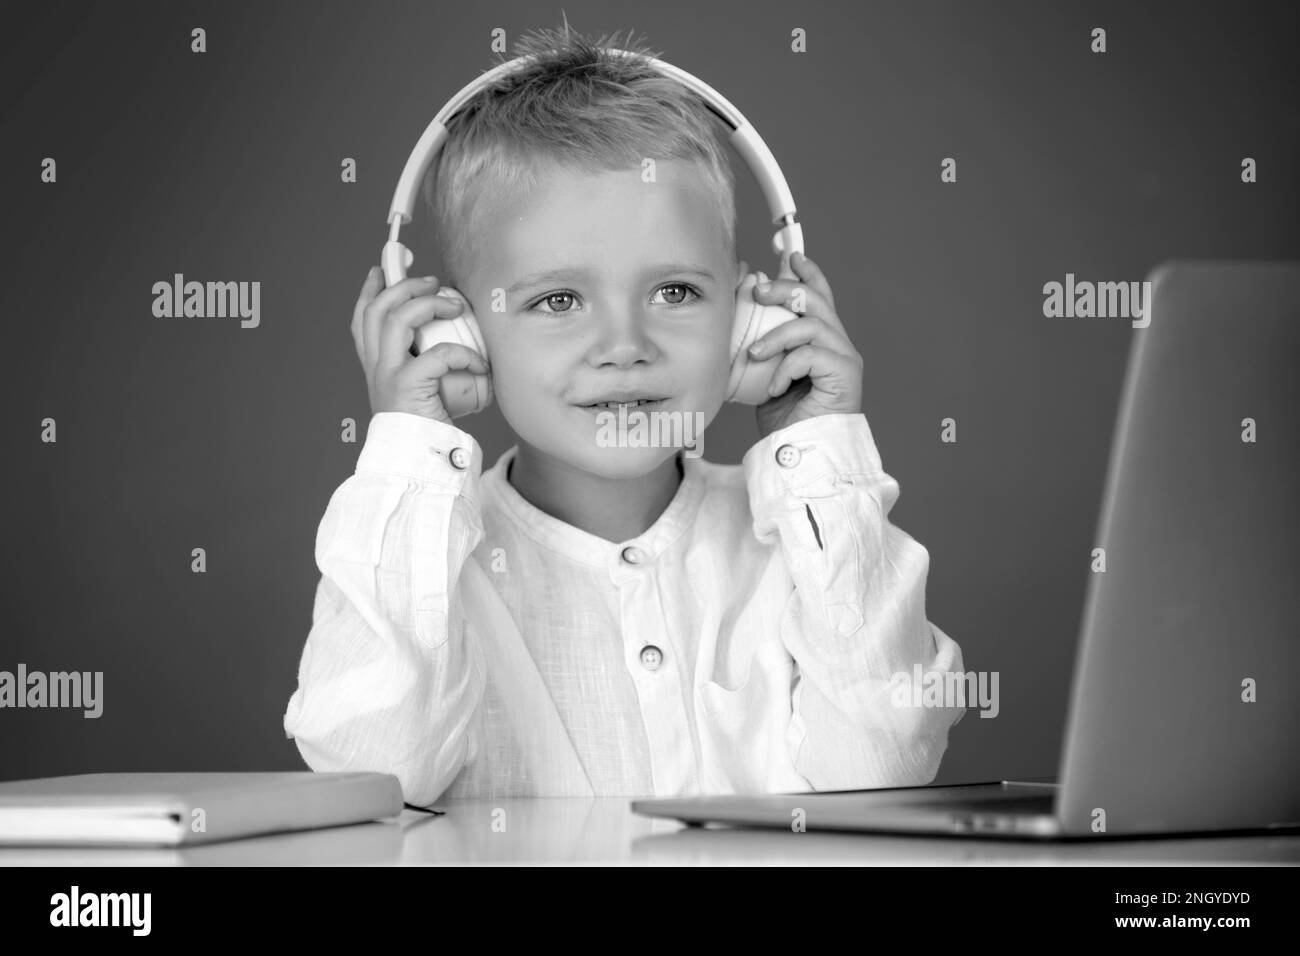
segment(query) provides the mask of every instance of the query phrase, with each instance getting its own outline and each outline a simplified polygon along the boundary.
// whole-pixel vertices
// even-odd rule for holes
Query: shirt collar
[[[679,456],[684,474],[671,501],[649,529],[634,538],[615,543],[571,525],[543,511],[524,498],[507,480],[507,472],[518,451],[517,443],[502,454],[491,469],[482,476],[481,493],[485,504],[494,504],[525,533],[543,546],[582,563],[619,572],[651,563],[671,545],[692,522],[703,495],[705,483],[700,469],[702,459]]]

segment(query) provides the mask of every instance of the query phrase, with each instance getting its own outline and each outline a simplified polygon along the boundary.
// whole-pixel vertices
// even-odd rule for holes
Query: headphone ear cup
[[[462,311],[460,315],[447,319],[435,319],[416,329],[415,346],[420,354],[440,343],[458,344],[477,352],[484,360],[488,359],[486,344],[469,303],[456,289],[444,285],[434,295],[462,302]],[[464,370],[452,370],[440,381],[440,396],[449,415],[454,418],[483,411],[490,404],[492,397],[490,375],[483,375]]]
[[[730,374],[726,399],[740,404],[759,405],[770,399],[767,389],[785,353],[781,351],[761,360],[754,360],[747,351],[753,343],[773,329],[795,318],[795,314],[784,307],[760,304],[754,300],[754,289],[761,276],[766,282],[766,276],[761,273],[753,273],[746,276],[737,290],[735,316],[732,329]]]

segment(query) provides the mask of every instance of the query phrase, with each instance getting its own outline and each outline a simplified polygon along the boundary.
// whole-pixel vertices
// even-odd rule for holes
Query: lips
[[[614,400],[604,401],[582,406],[582,407],[594,409],[617,410],[621,406],[625,406],[630,409],[659,404],[664,400],[660,399],[647,399],[621,400]]]

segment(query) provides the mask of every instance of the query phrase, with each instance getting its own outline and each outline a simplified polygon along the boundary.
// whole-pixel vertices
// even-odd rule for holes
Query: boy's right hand
[[[478,374],[488,374],[487,362],[473,350],[453,343],[441,343],[414,357],[411,352],[416,330],[433,319],[455,318],[464,308],[458,300],[433,294],[440,288],[436,277],[405,279],[390,288],[384,288],[383,271],[376,265],[368,274],[355,307],[351,327],[353,338],[367,381],[372,414],[391,411],[414,414],[451,424],[451,418],[440,397],[440,381],[452,370],[464,370]]]

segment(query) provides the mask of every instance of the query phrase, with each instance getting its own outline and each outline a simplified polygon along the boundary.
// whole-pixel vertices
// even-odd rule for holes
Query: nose
[[[638,309],[626,309],[606,316],[599,324],[598,336],[588,355],[588,362],[594,366],[612,365],[619,368],[631,367],[639,362],[652,362],[658,358],[659,351],[647,333],[645,316]]]

